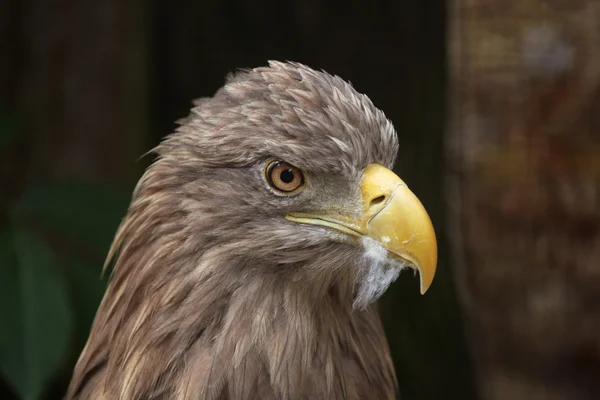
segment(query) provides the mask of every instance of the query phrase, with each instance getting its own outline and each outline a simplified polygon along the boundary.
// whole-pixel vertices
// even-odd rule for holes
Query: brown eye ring
[[[265,175],[267,182],[272,189],[277,192],[288,195],[297,193],[299,191],[304,187],[305,181],[303,172],[298,168],[290,164],[283,161],[272,161],[265,167]]]

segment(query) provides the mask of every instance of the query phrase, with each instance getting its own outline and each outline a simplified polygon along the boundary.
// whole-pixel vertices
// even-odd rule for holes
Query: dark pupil
[[[280,173],[280,180],[284,183],[288,184],[292,182],[294,179],[294,174],[292,170],[290,169],[286,169],[288,170],[285,170]]]

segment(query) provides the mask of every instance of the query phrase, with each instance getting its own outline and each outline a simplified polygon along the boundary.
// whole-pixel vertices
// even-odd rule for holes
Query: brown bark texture
[[[592,0],[462,0],[451,3],[449,47],[451,90],[450,102],[451,120],[446,149],[448,163],[449,231],[456,263],[456,281],[466,316],[466,322],[480,394],[483,399],[600,399],[600,51],[600,2]]]

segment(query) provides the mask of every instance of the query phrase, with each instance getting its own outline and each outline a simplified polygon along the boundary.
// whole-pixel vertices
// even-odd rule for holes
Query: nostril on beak
[[[386,200],[386,196],[382,195],[383,196],[379,196],[371,200],[370,205],[371,210],[372,208],[377,206],[384,202]]]

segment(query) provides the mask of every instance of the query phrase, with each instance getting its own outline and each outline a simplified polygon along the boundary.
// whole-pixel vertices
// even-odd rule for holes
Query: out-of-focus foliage
[[[62,236],[70,238],[79,245],[83,245],[97,254],[101,254],[107,251],[108,245],[115,232],[115,224],[123,217],[129,200],[129,196],[105,185],[72,181],[70,182],[54,182],[49,184],[39,185],[26,192],[17,204],[16,211],[18,217],[52,229]]]
[[[87,337],[92,320],[104,290],[105,281],[100,278],[102,262],[98,255],[106,252],[116,228],[128,205],[128,196],[99,184],[68,182],[56,182],[32,187],[22,195],[6,215],[7,219],[0,236],[0,313],[2,320],[0,327],[0,371],[10,387],[21,399],[39,399],[51,383],[66,367],[70,369],[74,359]]]
[[[65,355],[69,341],[73,319],[70,305],[67,296],[67,282],[62,272],[57,268],[55,256],[47,244],[30,232],[21,228],[4,231],[0,236],[0,310],[3,320],[0,330],[0,367],[7,380],[23,399],[35,399],[39,397],[48,381],[66,360]]]

